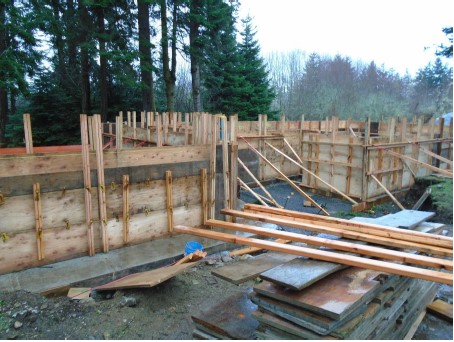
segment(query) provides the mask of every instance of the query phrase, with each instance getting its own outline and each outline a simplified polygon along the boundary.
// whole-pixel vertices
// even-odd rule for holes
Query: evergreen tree
[[[241,103],[245,106],[239,110],[239,115],[242,120],[257,120],[257,115],[269,112],[270,106],[274,98],[274,93],[270,86],[268,74],[264,61],[260,56],[260,48],[258,43],[254,38],[256,33],[253,29],[252,24],[252,19],[249,15],[246,19],[242,20],[244,27],[241,33],[242,41],[239,45],[239,51],[241,59],[243,74],[246,86],[243,89],[242,99]]]

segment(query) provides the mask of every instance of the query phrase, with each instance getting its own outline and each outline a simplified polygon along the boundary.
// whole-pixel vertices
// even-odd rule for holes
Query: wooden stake
[[[91,186],[90,167],[89,142],[88,131],[87,114],[81,114],[80,117],[81,137],[82,147],[82,159],[83,169],[85,205],[85,215],[87,227],[88,251],[90,256],[94,256],[95,254],[94,235],[93,231],[92,210]]]
[[[283,173],[268,160],[258,151],[245,139],[241,137],[246,143],[252,151],[253,151],[258,155],[274,170],[293,188],[299,193],[302,195],[327,216],[330,216],[328,212],[317,203],[308,195],[296,185]]]
[[[377,260],[348,255],[310,248],[283,244],[274,242],[251,238],[240,237],[240,236],[183,226],[176,226],[175,231],[179,233],[188,234],[224,241],[237,244],[252,246],[283,253],[309,257],[309,258],[369,269],[416,278],[452,285],[453,281],[452,274],[415,267]]]
[[[93,122],[94,134],[96,157],[97,165],[98,187],[97,185],[98,193],[98,197],[99,213],[101,232],[102,239],[103,245],[103,252],[106,253],[109,251],[109,242],[107,232],[107,221],[106,198],[105,193],[104,170],[104,166],[102,144],[101,117],[98,113],[93,116]]]
[[[122,150],[123,145],[122,147],[123,133],[123,127],[122,118],[121,116],[117,116],[116,119],[116,146],[117,152]]]
[[[202,170],[201,168],[201,196],[202,216],[202,223],[204,226],[207,220],[208,210],[207,186],[208,188],[207,181],[207,169],[203,168]]]
[[[162,147],[162,122],[159,113],[156,113],[156,143],[157,147]]]
[[[237,140],[238,118],[237,114],[230,117],[230,143],[231,147],[230,168],[231,168],[230,173],[230,192],[231,200],[230,202],[231,208],[236,209],[237,205],[238,187],[237,189],[238,165],[238,144]]]
[[[166,182],[166,198],[167,212],[168,232],[171,233],[173,232],[173,199],[172,192],[173,194],[172,183],[172,171],[168,170],[165,172]]]
[[[23,114],[24,128],[25,137],[26,153],[30,154],[33,153],[33,143],[32,134],[31,121],[30,114],[26,113],[27,114]]]
[[[209,213],[208,218],[215,218],[215,209],[216,187],[216,157],[217,135],[217,123],[218,121],[217,116],[213,115],[212,118],[212,132],[211,136],[210,157],[210,186],[209,209]]]
[[[227,119],[224,115],[220,117],[220,122],[222,134],[222,148],[223,170],[223,174],[224,196],[224,207],[231,208],[230,197],[230,187],[229,180],[230,182],[229,158],[228,147],[227,124]]]
[[[43,231],[42,213],[41,204],[40,184],[36,182],[33,186],[33,196],[34,200],[35,220],[36,237],[37,245],[37,252],[38,260],[44,260],[44,254]]]
[[[405,210],[405,209],[402,205],[392,194],[377,178],[375,175],[370,175],[370,176],[373,180],[377,182],[377,183],[386,193],[395,203],[400,209]]]
[[[123,175],[123,240],[125,244],[128,243],[129,239],[129,223],[130,219],[129,202],[129,175]]]

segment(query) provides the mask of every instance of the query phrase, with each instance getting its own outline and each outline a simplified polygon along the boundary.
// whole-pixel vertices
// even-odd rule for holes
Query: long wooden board
[[[269,250],[296,255],[309,257],[315,259],[340,263],[347,265],[367,268],[384,272],[443,283],[451,285],[453,282],[453,278],[452,274],[414,267],[376,260],[367,259],[355,256],[348,256],[337,253],[290,245],[285,245],[273,242],[250,238],[246,238],[234,235],[179,225],[174,227],[174,232],[200,236],[223,241],[250,246],[259,247]]]
[[[445,319],[452,322],[453,318],[453,305],[439,299],[437,299],[427,307],[428,311],[436,314],[439,315]]]
[[[431,234],[412,231],[404,231],[401,229],[376,224],[355,222],[350,220],[323,216],[284,209],[263,207],[263,206],[252,204],[246,204],[244,207],[245,212],[251,210],[263,213],[272,214],[289,217],[296,220],[298,219],[312,223],[323,223],[323,225],[331,227],[337,227],[341,226],[345,229],[386,237],[392,237],[409,241],[430,243],[436,246],[446,247],[452,249],[453,245],[453,238]]]
[[[136,273],[132,274],[103,285],[96,287],[95,290],[99,291],[110,290],[114,290],[132,288],[147,288],[155,286],[181,273],[186,269],[194,266],[198,262],[190,262],[192,263],[187,263],[165,267],[160,268],[149,271]]]
[[[247,259],[224,266],[212,271],[213,275],[237,285],[257,277],[263,272],[288,261],[295,258],[294,256],[280,253],[265,253],[251,259]]]

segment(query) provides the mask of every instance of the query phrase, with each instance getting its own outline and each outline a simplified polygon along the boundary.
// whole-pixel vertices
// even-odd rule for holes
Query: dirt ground
[[[151,289],[135,289],[112,292],[93,293],[90,299],[74,301],[65,296],[50,298],[22,291],[0,293],[0,339],[45,340],[81,339],[176,340],[191,340],[194,326],[190,316],[204,309],[208,309],[223,299],[239,291],[246,291],[254,285],[255,279],[237,286],[213,276],[211,272],[216,268],[228,263],[239,262],[239,258],[230,259],[225,252],[208,256],[196,266],[173,278]],[[425,340],[452,340],[453,334],[452,322],[448,322],[428,313],[416,332],[414,339]],[[284,185],[273,185],[268,188],[279,203],[286,203],[286,208],[301,210],[303,199],[292,193],[292,189]],[[351,215],[349,204],[341,200],[315,195],[314,198],[330,212],[346,218]],[[397,210],[393,204],[386,203],[365,214],[372,216],[380,216]],[[452,286],[441,285],[437,296],[452,304]],[[242,194],[242,201],[254,202],[246,194]],[[88,282],[79,286],[93,287],[100,284],[92,284]],[[452,214],[448,233],[452,237]],[[303,211],[314,211],[313,207]]]

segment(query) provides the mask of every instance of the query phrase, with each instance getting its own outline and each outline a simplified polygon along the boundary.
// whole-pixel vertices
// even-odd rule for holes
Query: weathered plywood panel
[[[35,231],[35,223],[34,200],[32,195],[24,195],[22,196],[7,197],[2,205],[0,205],[0,232],[12,233],[31,230]]]

